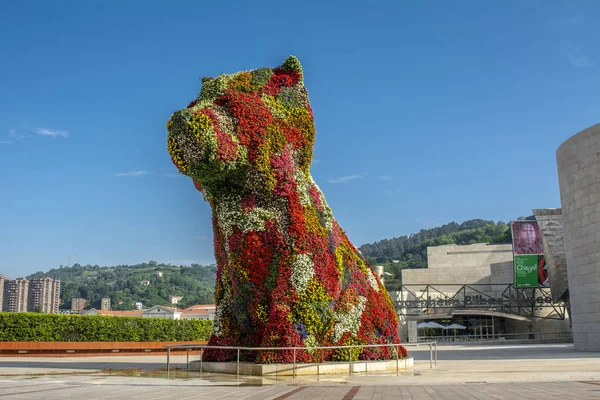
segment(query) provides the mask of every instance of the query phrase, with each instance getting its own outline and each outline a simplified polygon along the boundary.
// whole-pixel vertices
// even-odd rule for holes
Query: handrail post
[[[294,347],[293,354],[293,377],[295,380],[296,374],[296,347]]]
[[[187,348],[186,349],[186,372],[189,373],[189,350],[191,349]]]
[[[203,370],[203,354],[204,350],[205,349],[201,348],[200,353],[200,374],[202,374]]]
[[[431,342],[429,343],[430,353],[430,368],[433,368],[433,346]]]
[[[167,377],[169,380],[170,370],[170,352],[171,348],[169,346],[167,349]]]
[[[240,363],[239,365],[240,359],[240,349],[238,346],[237,351],[237,378],[239,381],[239,375]]]
[[[396,351],[396,367],[397,377],[399,373],[399,345],[396,345],[395,349]]]
[[[437,366],[438,353],[437,350],[437,341],[435,344],[435,366]]]
[[[352,375],[352,346],[350,346],[349,349],[349,375]]]

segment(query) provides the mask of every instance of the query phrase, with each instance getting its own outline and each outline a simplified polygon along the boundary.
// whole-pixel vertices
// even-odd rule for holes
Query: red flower
[[[274,72],[269,81],[263,89],[264,93],[274,96],[278,95],[281,90],[285,87],[290,87],[295,85],[300,81],[301,75],[299,71],[295,71],[284,72],[279,68],[275,68],[273,72]]]

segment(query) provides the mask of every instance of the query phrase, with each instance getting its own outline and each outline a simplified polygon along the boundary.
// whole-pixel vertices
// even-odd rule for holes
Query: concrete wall
[[[513,283],[512,244],[495,245],[481,244],[471,245],[446,245],[427,248],[428,269],[420,269],[402,270],[402,277],[403,284],[423,283],[436,284],[458,284],[458,285],[479,283],[484,284],[508,284]]]
[[[600,123],[575,135],[562,144],[557,151],[557,162],[563,219],[564,241],[565,246],[574,344],[576,351],[600,351],[600,176]]]

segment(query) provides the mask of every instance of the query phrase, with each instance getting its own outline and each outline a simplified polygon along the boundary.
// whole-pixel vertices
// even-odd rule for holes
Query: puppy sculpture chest
[[[193,179],[194,184],[211,206],[213,214],[214,248],[218,268],[215,294],[216,314],[209,346],[298,347],[399,343],[396,312],[388,293],[365,260],[351,243],[335,220],[323,194],[310,175],[315,133],[313,114],[303,82],[303,69],[296,57],[290,57],[278,68],[264,68],[204,79],[200,94],[187,108],[174,113],[168,122],[168,150],[179,171]],[[245,352],[243,359],[258,362],[290,362],[292,351]],[[338,351],[307,350],[297,352],[297,361],[323,361],[344,356]],[[370,359],[390,358],[393,352],[390,347],[360,349],[353,358]],[[223,361],[234,358],[233,352],[226,350],[206,351],[205,360]]]

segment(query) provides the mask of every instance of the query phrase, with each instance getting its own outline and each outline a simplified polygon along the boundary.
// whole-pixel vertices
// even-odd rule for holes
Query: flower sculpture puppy
[[[217,309],[209,345],[281,347],[294,346],[310,348],[296,353],[297,361],[320,361],[348,357],[348,352],[309,349],[317,346],[399,343],[396,314],[389,295],[370,267],[346,236],[335,220],[323,194],[310,175],[315,131],[313,116],[303,78],[302,68],[297,58],[291,56],[278,68],[264,68],[204,79],[200,95],[185,109],[175,112],[167,123],[169,152],[179,171],[192,178],[195,186],[212,206],[215,256],[218,265],[215,298]],[[243,352],[243,359],[259,362],[291,362],[293,351]],[[396,356],[392,347],[356,348],[353,358],[382,359]],[[235,357],[232,351],[213,350],[206,352],[205,360],[229,360]],[[406,350],[400,346],[400,357],[406,356]]]

